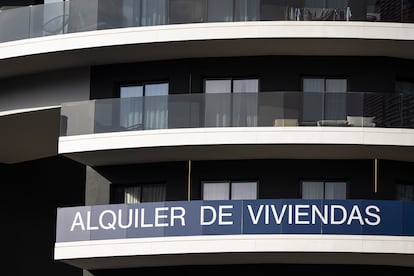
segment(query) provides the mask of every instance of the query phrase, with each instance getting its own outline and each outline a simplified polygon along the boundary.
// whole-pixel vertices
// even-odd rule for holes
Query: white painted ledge
[[[225,40],[264,38],[298,38],[313,39],[317,38],[344,39],[384,40],[397,41],[414,41],[414,24],[405,23],[328,21],[250,21],[248,22],[231,22],[164,25],[156,26],[134,27],[53,35],[44,37],[32,38],[0,43],[0,60],[17,57],[54,52],[111,46],[186,41]]]
[[[331,252],[385,253],[408,254],[414,254],[414,237],[391,236],[329,235],[298,235],[294,234],[286,235],[281,234],[279,235],[251,235],[197,236],[150,238],[119,239],[76,242],[55,243],[55,260],[75,258],[91,258],[115,256],[146,255],[173,254],[204,253],[237,252]]]
[[[127,239],[96,241],[56,243],[54,259],[85,269],[92,269],[151,266],[212,264],[265,263],[310,263],[333,264],[372,264],[381,265],[414,266],[414,237],[341,235],[229,235],[219,236],[201,236]]]
[[[292,145],[298,144],[303,145],[358,145],[381,146],[397,146],[414,147],[414,129],[385,128],[369,127],[364,128],[360,127],[234,127],[228,128],[197,128],[135,131],[103,133],[60,137],[59,141],[58,154],[107,150],[164,147],[219,145]]]

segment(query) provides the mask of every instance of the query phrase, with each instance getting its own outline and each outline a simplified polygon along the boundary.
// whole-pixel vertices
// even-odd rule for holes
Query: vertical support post
[[[374,160],[374,181],[373,185],[374,193],[377,193],[378,189],[378,172],[379,174],[378,165],[378,160],[376,157]]]
[[[191,160],[188,160],[188,175],[187,192],[187,200],[190,201],[191,199]]]

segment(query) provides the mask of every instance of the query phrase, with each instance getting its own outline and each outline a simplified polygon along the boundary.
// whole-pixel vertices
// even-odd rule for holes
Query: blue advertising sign
[[[344,200],[306,200],[294,199],[282,200],[237,200],[203,201],[177,201],[131,204],[121,204],[58,208],[57,216],[56,242],[63,242],[114,239],[176,236],[215,235],[266,234],[335,234],[358,235],[383,235],[414,236],[414,202],[398,201]]]

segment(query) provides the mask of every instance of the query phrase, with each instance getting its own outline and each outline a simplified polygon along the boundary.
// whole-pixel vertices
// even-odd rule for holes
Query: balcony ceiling
[[[405,161],[414,161],[414,130],[408,129],[397,129],[369,127],[318,127],[253,127],[239,128],[235,127],[223,128],[197,128],[119,132],[60,137],[59,142],[59,153],[86,165],[93,166],[116,165],[135,163],[194,160],[225,160],[248,159],[316,159],[370,159],[383,159]]]
[[[408,267],[412,267],[412,256],[399,254],[376,254],[346,253],[272,253],[265,252],[263,253],[225,253],[203,254],[185,254],[175,255],[143,256],[99,258],[79,259],[65,260],[61,262],[80,268],[89,270],[94,269],[112,269],[141,267],[191,265],[213,265],[240,264],[336,264],[346,264],[350,265],[354,264],[361,265],[384,265]]]
[[[0,119],[0,128],[4,134],[0,136],[0,163],[10,164],[22,162],[57,155],[57,144],[60,127],[60,107],[52,107],[50,108],[35,110],[27,110],[17,113],[5,114],[1,114]]]

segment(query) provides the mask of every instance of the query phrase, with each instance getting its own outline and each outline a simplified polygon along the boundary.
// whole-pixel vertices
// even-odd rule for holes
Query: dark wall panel
[[[43,274],[67,276],[82,276],[82,270],[62,263],[55,262],[53,258],[56,221],[56,210],[60,207],[84,205],[85,179],[85,170],[84,166],[63,157],[52,157],[13,165],[0,165],[0,172],[4,180],[3,185],[3,195],[2,206],[8,211],[3,213],[3,221],[8,222],[1,229],[3,240],[2,247],[5,254],[8,273],[12,275],[26,275]]]
[[[259,181],[259,187],[258,198],[263,199],[294,198],[300,198],[300,184],[302,180],[332,180],[345,181],[349,183],[348,197],[352,199],[359,199],[376,198],[373,187],[373,160],[310,160],[277,159],[273,160],[239,160],[191,161],[191,199],[196,200],[201,199],[201,185],[202,181],[245,180]],[[153,164],[139,164],[123,166],[109,166],[94,168],[114,185],[121,184],[137,184],[167,182],[167,200],[187,200],[188,180],[188,162],[166,162]],[[385,182],[390,183],[401,175],[409,175],[411,164],[396,171],[398,175],[394,174],[392,166],[398,166],[392,162],[383,169],[389,172]]]
[[[358,92],[379,92],[390,93],[394,92],[395,79],[403,79],[414,80],[414,71],[410,69],[414,66],[414,61],[379,57],[342,57],[278,56],[261,56],[257,57],[239,57],[191,59],[111,65],[106,65],[93,67],[91,71],[91,98],[94,99],[115,97],[119,96],[118,88],[120,84],[137,83],[145,81],[170,81],[170,94],[203,93],[203,78],[254,77],[260,79],[260,91],[301,91],[301,79],[305,76],[345,77],[349,79],[349,91]]]

